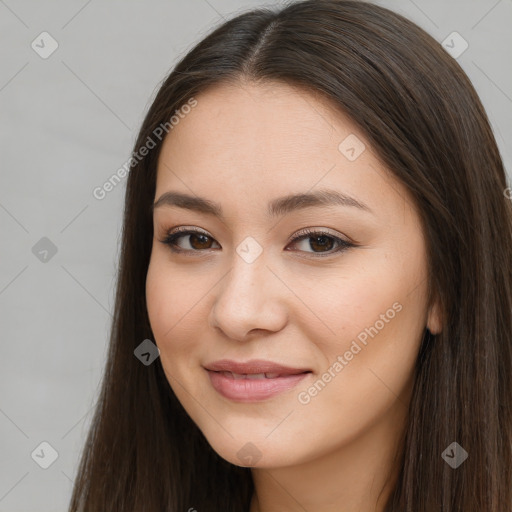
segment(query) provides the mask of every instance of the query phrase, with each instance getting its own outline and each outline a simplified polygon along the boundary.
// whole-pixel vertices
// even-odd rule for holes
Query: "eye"
[[[317,256],[327,256],[344,251],[356,245],[354,244],[323,230],[315,230],[307,228],[301,231],[299,236],[292,239],[292,243],[295,244],[302,245],[301,252],[310,252]],[[312,248],[312,251],[307,250]]]
[[[214,239],[205,232],[195,229],[190,229],[185,227],[181,227],[168,234],[161,242],[169,246],[172,252],[197,252],[206,249],[211,249],[211,243]],[[184,242],[186,243],[180,245],[178,242],[181,238],[189,240]]]
[[[323,230],[303,229],[299,236],[291,237],[291,243],[287,247],[294,244],[303,245],[299,252],[308,252],[312,253],[316,256],[327,256],[344,251],[356,245],[354,244]],[[197,253],[202,252],[207,249],[212,249],[212,244],[215,243],[220,246],[212,237],[202,230],[180,227],[173,231],[170,231],[164,239],[159,242],[169,246],[171,251],[177,253]],[[180,243],[180,239],[185,241]]]

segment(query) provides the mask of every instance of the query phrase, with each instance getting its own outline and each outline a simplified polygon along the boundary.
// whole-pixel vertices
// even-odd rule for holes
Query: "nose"
[[[281,331],[288,321],[288,314],[286,304],[288,290],[267,266],[263,254],[250,264],[237,255],[233,259],[233,267],[215,288],[216,294],[210,313],[210,325],[223,332],[225,336],[235,340],[242,341],[248,340],[253,334],[266,334]]]

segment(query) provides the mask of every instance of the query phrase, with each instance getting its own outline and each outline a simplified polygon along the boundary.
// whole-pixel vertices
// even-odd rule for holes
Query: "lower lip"
[[[218,372],[207,370],[213,387],[219,393],[230,400],[244,402],[255,402],[264,400],[291,389],[311,373],[310,372],[293,375],[285,376],[269,379],[265,378],[259,379],[234,379]]]

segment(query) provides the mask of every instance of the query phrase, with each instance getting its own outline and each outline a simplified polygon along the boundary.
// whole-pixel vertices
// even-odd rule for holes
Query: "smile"
[[[217,371],[207,370],[211,384],[216,391],[224,397],[230,400],[238,402],[255,402],[262,401],[289,390],[293,388],[311,373],[309,370],[298,374],[287,374],[281,375],[274,373],[242,374],[237,374],[227,371]]]

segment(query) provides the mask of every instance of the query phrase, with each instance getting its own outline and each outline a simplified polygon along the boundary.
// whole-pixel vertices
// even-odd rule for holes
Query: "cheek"
[[[324,365],[330,366],[337,360],[337,356],[347,353],[348,366],[385,365],[387,361],[404,364],[404,368],[413,364],[424,325],[426,286],[420,260],[404,262],[403,258],[377,252],[373,254],[367,253],[364,263],[337,271],[330,279],[326,276],[312,283],[303,282],[304,286],[299,293],[307,298],[307,303],[314,315],[315,335],[311,332],[311,321],[302,325],[322,353]]]
[[[345,340],[349,337],[355,336],[366,327],[373,325],[380,315],[385,313],[403,294],[401,282],[407,279],[395,279],[392,268],[384,268],[381,262],[371,260],[378,260],[380,255],[376,254],[357,264],[334,269],[330,272],[322,275],[316,274],[308,277],[303,274],[299,280],[294,275],[295,291],[311,312],[304,316],[315,318],[314,324],[319,328],[323,338],[328,338],[338,340]]]
[[[157,258],[152,256],[148,269],[146,280],[146,300],[149,319],[154,334],[158,339],[167,327],[167,330],[172,324],[169,317],[174,309],[173,288],[169,286],[167,276]]]
[[[158,248],[153,250],[146,278],[146,297],[148,312],[155,336],[167,332],[185,315],[186,311],[191,309],[195,287],[191,284],[190,275],[169,263],[162,249]]]
[[[409,392],[415,361],[421,340],[422,324],[421,303],[423,290],[419,286],[412,294],[410,286],[404,285],[404,281],[397,281],[391,273],[370,278],[367,272],[364,279],[347,279],[342,289],[330,288],[332,301],[326,301],[322,318],[336,334],[312,338],[321,353],[324,367],[319,369],[320,373],[311,387],[298,389],[302,394],[296,397],[301,404],[306,404],[304,410],[319,432],[325,432],[327,422],[330,428],[338,428],[349,435],[353,434],[365,424],[373,422],[393,406],[398,397]]]
[[[165,255],[158,253],[151,257],[146,279],[146,298],[149,320],[156,343],[161,352],[162,364],[169,369],[171,365],[192,362],[190,354],[194,347],[201,343],[201,338],[204,334],[204,309],[206,302],[205,296],[211,286],[206,279],[199,278],[192,280],[190,270],[171,265]]]

